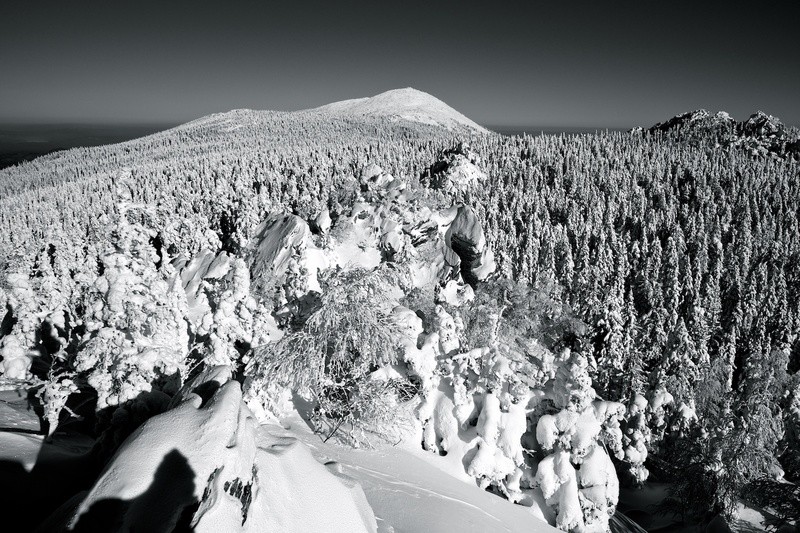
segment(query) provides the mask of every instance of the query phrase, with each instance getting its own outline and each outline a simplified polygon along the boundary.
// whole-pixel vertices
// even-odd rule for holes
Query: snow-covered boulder
[[[425,207],[405,214],[398,227],[391,229],[399,234],[403,244],[404,256],[408,262],[413,287],[420,288],[444,285],[446,289],[440,299],[456,304],[459,299],[461,303],[471,300],[471,292],[462,292],[461,279],[472,285],[487,278],[495,269],[494,254],[487,245],[480,221],[471,208],[458,203],[444,209],[436,210]],[[448,285],[451,281],[457,284],[452,286]]]
[[[329,210],[325,208],[315,217],[314,224],[319,232],[325,235],[330,229],[332,221]]]
[[[376,531],[376,520],[359,486],[330,472],[313,458],[308,449],[293,437],[286,436],[281,428],[258,428],[253,416],[243,402],[240,384],[230,380],[230,369],[218,367],[209,369],[191,383],[194,393],[185,390],[178,394],[177,405],[166,412],[150,419],[126,440],[77,509],[70,523],[77,531],[103,530],[165,532],[187,526],[196,531],[340,531],[365,532]]]
[[[396,200],[407,186],[403,180],[395,177],[381,169],[378,165],[371,163],[362,169],[361,178],[361,186],[362,190],[368,197],[378,200]]]
[[[457,282],[456,280],[450,280],[442,287],[437,296],[439,300],[448,304],[454,307],[458,307],[466,304],[472,301],[475,296],[473,288],[469,285]]]
[[[356,268],[373,269],[379,265],[382,259],[380,236],[380,227],[385,215],[378,205],[364,201],[355,203],[349,217],[340,217],[331,230],[329,243],[325,250],[328,264],[337,266],[345,270]]]
[[[257,228],[254,249],[250,259],[250,268],[253,290],[272,296],[275,290],[282,290],[284,299],[290,301],[300,297],[311,290],[320,291],[317,273],[326,266],[323,254],[314,244],[308,224],[298,216],[287,214],[278,214],[270,217]]]
[[[384,171],[381,167],[374,163],[370,163],[363,168],[361,172],[360,181],[363,191],[384,189],[391,183],[395,181],[395,178],[390,174]]]
[[[487,183],[488,179],[486,175],[479,167],[480,159],[465,143],[461,143],[457,146],[443,153],[441,159],[430,168],[431,180],[431,187],[449,194],[458,195],[473,191]]]
[[[445,236],[446,244],[458,257],[460,261],[460,269],[463,279],[473,287],[479,281],[484,279],[495,270],[495,266],[493,253],[487,246],[483,230],[479,219],[470,207],[462,205],[458,207],[456,215],[450,225]]]

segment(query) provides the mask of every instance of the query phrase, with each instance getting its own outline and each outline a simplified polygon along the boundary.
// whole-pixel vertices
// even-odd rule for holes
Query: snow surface
[[[330,443],[324,443],[312,433],[298,416],[283,420],[286,433],[305,442],[315,457],[360,483],[376,516],[380,533],[448,533],[523,532],[532,533],[558,531],[536,514],[539,508],[517,505],[481,489],[469,477],[456,477],[457,471],[450,471],[443,460],[448,459],[401,446],[367,450],[357,450]]]

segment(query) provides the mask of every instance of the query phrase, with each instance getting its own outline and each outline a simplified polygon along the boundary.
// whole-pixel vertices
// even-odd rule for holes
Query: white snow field
[[[469,476],[458,475],[458,470],[442,457],[414,449],[407,444],[395,446],[386,445],[376,449],[355,449],[323,441],[318,435],[313,434],[299,416],[295,415],[282,421],[284,433],[305,443],[317,459],[360,483],[376,517],[379,533],[402,533],[421,532],[440,533],[527,532],[531,533],[559,531],[536,518],[539,509],[515,504],[479,488]],[[277,425],[263,425],[262,431],[281,431]]]

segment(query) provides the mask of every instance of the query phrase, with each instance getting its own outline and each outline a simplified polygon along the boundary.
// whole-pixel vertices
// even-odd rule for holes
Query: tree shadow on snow
[[[170,399],[166,394],[155,392],[141,393],[137,398],[109,412],[104,429],[90,446],[86,441],[92,437],[72,426],[62,431],[62,423],[52,437],[45,438],[32,436],[43,432],[15,430],[2,432],[18,434],[15,440],[23,449],[22,454],[3,454],[7,458],[0,460],[0,516],[20,517],[19,525],[14,526],[14,531],[64,531],[68,522],[97,479],[102,470],[128,436],[144,422],[168,408]],[[175,484],[167,492],[177,490],[176,495],[183,495],[188,484],[190,497],[194,488],[193,474],[186,461],[176,450],[165,457],[148,492],[130,502],[106,502],[97,509],[92,509],[92,516],[98,514],[109,515],[126,510],[137,502],[147,501],[147,497],[171,483]],[[35,462],[29,472],[22,464],[28,453],[24,449],[38,445]],[[83,531],[117,531],[113,525],[101,526],[92,518],[93,525],[84,527]],[[154,506],[158,500],[175,501],[170,493],[153,499]],[[201,397],[213,395],[214,386],[207,386],[208,390],[198,391]],[[165,478],[173,475],[172,481]]]
[[[88,489],[96,477],[96,470],[87,454],[64,455],[54,443],[44,442],[40,448],[33,468],[29,471],[19,462],[10,460],[0,460],[0,516],[16,517],[18,526],[14,526],[15,531],[31,531],[47,516],[78,492]]]
[[[184,532],[191,531],[190,523],[199,503],[195,497],[194,473],[185,457],[178,450],[173,450],[165,456],[155,473],[149,488],[142,494],[130,500],[109,499],[96,502],[85,512],[81,515],[73,531],[83,533],[113,531],[145,531],[149,532],[168,531]]]

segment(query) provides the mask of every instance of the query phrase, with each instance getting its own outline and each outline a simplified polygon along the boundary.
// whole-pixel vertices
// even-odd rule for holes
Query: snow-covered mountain
[[[428,130],[432,132],[463,133],[490,133],[486,129],[430,94],[411,88],[389,90],[373,97],[352,99],[331,103],[320,107],[295,111],[284,111],[236,109],[227,112],[210,114],[156,135],[161,136],[178,132],[195,131],[212,132],[216,135],[242,135],[254,130],[258,131],[268,128],[274,128],[276,124],[291,122],[302,124],[304,128],[312,128],[317,124],[347,121],[361,124],[378,122],[410,127],[418,131]]]
[[[437,126],[442,126],[450,130],[459,129],[465,127],[480,132],[487,132],[487,130],[434,96],[422,91],[410,87],[401,89],[390,90],[372,97],[346,100],[329,104],[306,111],[348,117],[361,117],[365,116],[384,117],[397,120],[404,120]]]

